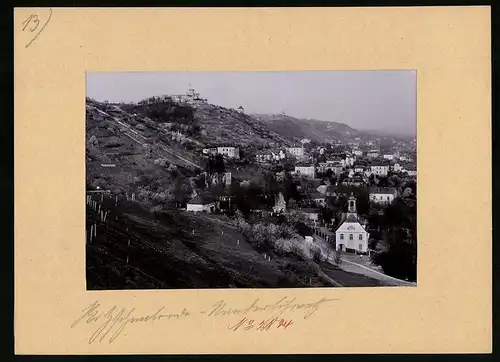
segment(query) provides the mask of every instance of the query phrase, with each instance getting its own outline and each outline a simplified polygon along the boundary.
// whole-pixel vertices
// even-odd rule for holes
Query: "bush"
[[[316,263],[320,263],[322,260],[322,253],[320,248],[318,247],[312,247],[311,250],[311,254],[312,260]]]

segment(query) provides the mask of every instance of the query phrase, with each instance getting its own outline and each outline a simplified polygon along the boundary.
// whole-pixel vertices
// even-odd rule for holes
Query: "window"
[[[344,240],[344,234],[340,234],[340,240]]]
[[[389,195],[388,197],[387,195],[387,201],[391,200],[390,199]]]
[[[350,234],[349,236],[349,240],[353,240],[353,234]]]
[[[362,244],[359,244],[359,249],[361,252],[362,248]]]
[[[363,235],[361,234],[359,234],[359,240],[363,240]]]

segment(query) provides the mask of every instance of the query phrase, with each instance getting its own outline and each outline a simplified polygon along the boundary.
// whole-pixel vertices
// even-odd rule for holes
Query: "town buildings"
[[[295,157],[299,158],[299,159],[303,158],[305,154],[304,152],[304,148],[302,147],[289,147],[291,148],[287,148],[287,152],[288,152]]]
[[[370,166],[370,170],[372,174],[374,174],[378,176],[387,176],[387,175],[389,171],[389,164],[384,163],[380,162],[373,162]]]
[[[215,211],[215,198],[212,197],[208,195],[197,195],[187,203],[187,207],[186,209],[187,211],[198,212],[206,212],[211,213]]]
[[[305,165],[303,166],[295,166],[295,168],[294,173],[298,176],[303,176],[311,178],[314,178],[316,174],[316,170],[314,165],[310,165],[306,166]]]
[[[372,187],[369,191],[369,200],[372,202],[381,204],[385,204],[392,203],[397,196],[397,192],[396,188],[392,187]]]
[[[240,159],[240,151],[238,147],[226,146],[221,146],[219,147],[207,148],[203,149],[203,153],[207,155],[211,155],[220,154],[228,158],[239,159]]]

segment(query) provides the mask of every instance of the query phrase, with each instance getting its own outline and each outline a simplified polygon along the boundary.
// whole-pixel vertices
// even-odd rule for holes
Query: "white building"
[[[397,196],[397,192],[396,188],[392,187],[373,187],[375,188],[370,188],[369,196],[369,200],[372,202],[384,204],[392,203],[393,201]]]
[[[385,159],[389,160],[393,160],[394,159],[394,155],[392,154],[384,154],[382,157]]]
[[[319,210],[315,208],[304,208],[300,209],[306,216],[308,219],[316,223],[319,219]]]
[[[353,155],[357,156],[361,156],[363,155],[363,151],[362,151],[358,149],[353,149],[355,150],[352,150]]]
[[[399,172],[403,170],[403,168],[399,163],[395,163],[393,166],[393,170],[396,172]]]
[[[203,196],[199,195],[190,200],[187,204],[187,211],[198,212],[206,212],[210,213],[215,211],[215,202],[216,201],[211,198],[205,197],[201,197]]]
[[[373,163],[372,165],[371,163],[370,169],[371,173],[380,176],[387,176],[387,175],[389,171],[389,165],[385,164],[377,163]]]
[[[367,156],[372,158],[379,157],[380,154],[379,151],[375,150],[370,150],[367,154]]]
[[[294,156],[298,158],[303,158],[304,156],[304,151],[303,147],[290,147],[292,148],[288,148],[287,151]]]
[[[260,163],[264,163],[269,162],[273,159],[273,156],[271,152],[262,152],[257,154],[256,155],[256,161]]]
[[[403,172],[405,172],[410,176],[417,176],[417,170],[415,166],[413,165],[408,165],[404,167]]]
[[[234,158],[239,159],[240,157],[240,152],[238,147],[217,147],[217,153],[221,154],[230,158]]]
[[[365,167],[361,165],[358,165],[354,166],[354,172],[357,173],[363,173],[365,171]]]
[[[356,209],[356,200],[352,195],[348,201],[348,213],[344,214],[343,220],[335,232],[336,246],[336,250],[350,250],[362,253],[368,252],[368,246],[369,234],[359,220]]]
[[[315,169],[314,165],[310,165],[312,166],[295,166],[294,173],[299,176],[304,176],[314,178],[315,176]]]

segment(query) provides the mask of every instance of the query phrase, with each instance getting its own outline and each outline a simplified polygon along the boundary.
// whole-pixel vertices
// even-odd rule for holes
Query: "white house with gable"
[[[359,220],[356,209],[356,199],[352,194],[348,201],[348,212],[344,215],[343,220],[335,232],[336,246],[336,250],[347,251],[355,251],[360,253],[364,253],[368,252],[368,246],[369,234]]]

